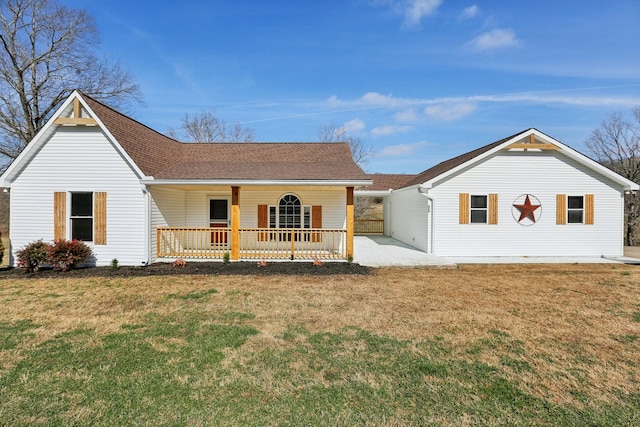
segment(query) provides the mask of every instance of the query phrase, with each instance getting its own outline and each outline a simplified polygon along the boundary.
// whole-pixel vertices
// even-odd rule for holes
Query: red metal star
[[[519,222],[526,218],[530,219],[531,221],[535,223],[534,211],[542,205],[533,205],[530,200],[529,195],[526,195],[524,204],[514,204],[513,206],[520,211],[520,216],[517,222]]]

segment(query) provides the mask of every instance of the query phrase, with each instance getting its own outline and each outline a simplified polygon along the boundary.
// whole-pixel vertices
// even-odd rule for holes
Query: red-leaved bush
[[[33,272],[38,270],[41,266],[46,264],[47,260],[47,250],[48,244],[41,240],[38,240],[27,245],[16,253],[17,261],[17,266],[27,272]]]
[[[48,245],[46,252],[47,262],[52,265],[53,269],[57,271],[68,271],[76,268],[80,264],[87,260],[92,254],[91,248],[87,246],[84,242],[77,240],[57,240],[52,245]]]

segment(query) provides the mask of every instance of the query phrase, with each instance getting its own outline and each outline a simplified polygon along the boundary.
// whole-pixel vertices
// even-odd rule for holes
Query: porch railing
[[[241,259],[346,259],[346,229],[314,229],[240,228],[239,233],[239,253]],[[158,227],[157,232],[157,257],[207,258],[222,258],[224,254],[232,252],[231,228],[192,228]]]
[[[354,234],[384,234],[384,220],[366,219],[356,219],[354,222]]]

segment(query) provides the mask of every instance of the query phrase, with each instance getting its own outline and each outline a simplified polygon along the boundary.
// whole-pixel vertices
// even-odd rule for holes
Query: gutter
[[[372,185],[372,180],[306,180],[302,179],[294,180],[250,180],[244,179],[240,180],[218,179],[209,180],[197,179],[162,179],[156,180],[151,177],[147,177],[140,180],[141,184],[146,185],[174,185],[231,186],[311,186],[351,186],[355,187]]]

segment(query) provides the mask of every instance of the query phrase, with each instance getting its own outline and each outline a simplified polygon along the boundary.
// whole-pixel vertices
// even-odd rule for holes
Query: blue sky
[[[110,57],[118,60],[136,77],[144,94],[144,105],[132,105],[129,115],[161,132],[178,125],[184,113],[209,109],[228,122],[239,122],[254,129],[257,141],[315,141],[320,127],[330,122],[340,124],[372,145],[376,153],[367,166],[368,172],[395,173],[417,173],[439,162],[533,126],[582,152],[584,141],[607,115],[615,111],[627,112],[640,103],[640,0],[555,1],[351,0],[298,1],[270,0],[169,1],[111,0],[61,0],[68,7],[86,7],[95,18],[102,39],[101,49]]]

